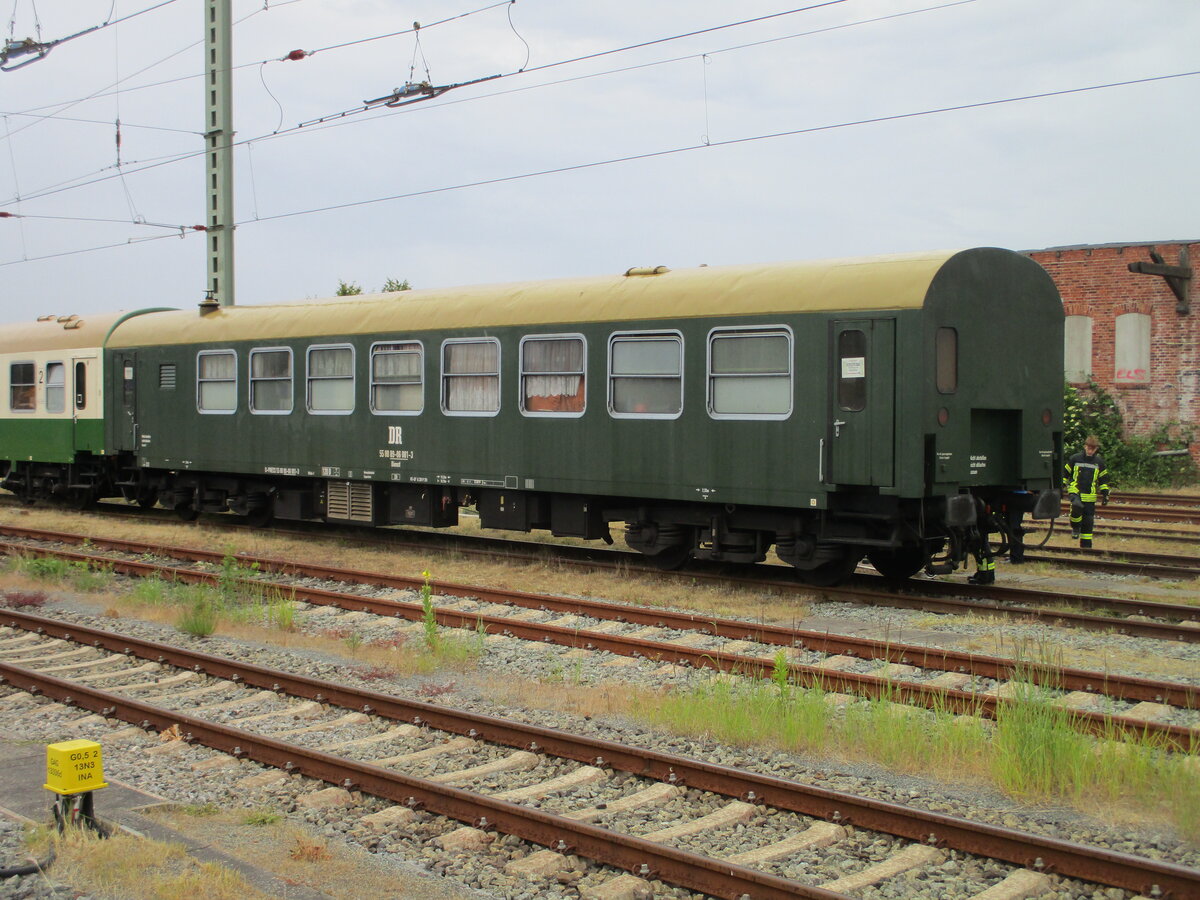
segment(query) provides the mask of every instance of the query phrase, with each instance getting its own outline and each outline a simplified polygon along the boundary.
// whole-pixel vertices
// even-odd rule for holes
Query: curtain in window
[[[202,355],[198,357],[198,404],[202,411],[228,411],[236,409],[236,354],[229,352]]]
[[[354,401],[353,353],[350,348],[311,349],[308,360],[309,384],[309,406],[312,411],[335,412],[349,412],[353,410]]]
[[[584,344],[580,338],[527,340],[522,347],[523,394],[526,412],[582,413],[585,401],[584,369]]]
[[[33,363],[18,363],[10,365],[10,410],[34,410],[36,405],[36,391],[34,379],[35,368]]]
[[[372,402],[374,410],[384,412],[419,412],[423,406],[422,373],[422,356],[419,344],[390,346],[375,350],[372,357]],[[400,349],[407,346],[413,349]]]
[[[467,412],[496,412],[499,408],[499,344],[488,342],[457,343],[445,345],[445,406],[448,411]]]
[[[293,386],[291,366],[292,357],[290,352],[286,350],[276,351],[251,351],[251,410],[257,412],[290,412],[293,405]]]

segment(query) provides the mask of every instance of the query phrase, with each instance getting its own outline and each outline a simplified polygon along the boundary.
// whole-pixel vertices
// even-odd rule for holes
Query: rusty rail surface
[[[335,706],[627,772],[939,846],[1004,860],[1022,866],[1157,896],[1195,897],[1200,890],[1200,870],[985,824],[669,754],[472,713],[352,687],[24,613],[3,612],[0,624],[71,640]],[[508,832],[511,817],[530,811],[538,816],[531,831],[519,821],[511,823],[511,833],[564,852],[574,852],[642,874],[671,881],[673,871],[637,854],[668,849],[631,837],[633,855],[618,860],[590,853],[592,845],[575,841],[580,833],[559,827],[559,817],[401,775],[363,763],[353,763],[96,690],[0,662],[0,674],[23,691],[33,687],[51,698],[161,731],[175,724],[205,745],[331,782],[377,795],[404,804],[411,796],[429,809],[478,826],[480,817]],[[753,896],[837,897],[841,895],[784,882],[793,892],[775,895],[751,890]],[[713,862],[722,872],[736,867],[684,853],[688,863],[704,859],[703,877],[710,877]],[[739,896],[707,885],[694,888],[720,896]],[[589,825],[583,833],[594,838],[613,834]],[[496,819],[471,804],[478,799],[488,804]],[[300,753],[310,754],[312,768],[296,761]],[[322,767],[343,762],[350,768],[335,772]]]
[[[437,624],[472,629],[528,640],[644,658],[697,668],[708,668],[760,678],[770,678],[777,665],[774,659],[603,633],[598,631],[519,621],[513,618],[434,608]],[[962,714],[994,718],[1014,701],[989,695],[787,662],[788,677],[798,685]],[[425,615],[421,603],[368,597],[311,587],[245,579],[240,583],[257,588],[274,588],[297,600],[419,622]],[[1200,742],[1200,733],[1184,726],[1079,710],[1070,710],[1070,720],[1079,730],[1098,735],[1126,734],[1134,737],[1152,735],[1173,748],[1191,752]],[[192,583],[215,583],[221,578],[217,574],[135,560],[115,560],[106,557],[45,548],[25,548],[34,554],[56,556],[92,565],[103,564],[122,574],[162,577]],[[480,590],[471,586],[453,585],[451,590],[439,582],[438,592],[488,600],[519,596],[521,592]],[[1196,698],[1195,689],[1182,685],[1169,686],[1174,696]],[[549,598],[525,594],[526,606],[535,606]],[[1090,673],[1095,683],[1102,686],[1111,679],[1100,673]],[[1058,670],[1047,667],[1044,678],[1050,679]],[[0,553],[14,546],[0,543]]]

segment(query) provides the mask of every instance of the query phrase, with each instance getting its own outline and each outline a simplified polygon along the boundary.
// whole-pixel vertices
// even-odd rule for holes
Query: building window
[[[867,338],[865,332],[857,329],[850,329],[838,333],[838,404],[841,409],[849,411],[860,411],[865,409],[867,398]]]
[[[442,367],[442,407],[444,412],[467,415],[495,415],[500,409],[500,345],[496,339],[447,341],[443,344]]]
[[[935,342],[936,384],[938,392],[944,394],[952,394],[957,390],[958,376],[958,335],[956,329],[951,327],[939,327],[936,332]]]
[[[616,417],[675,418],[681,414],[683,394],[683,340],[679,334],[646,334],[618,334],[611,337],[609,349],[609,411]]]
[[[293,356],[290,348],[265,348],[250,350],[250,410],[256,414],[279,415],[289,414],[293,408]]]
[[[309,347],[307,358],[307,405],[310,413],[321,415],[342,415],[352,413],[354,409],[354,351],[352,347],[345,345],[329,347]]]
[[[1117,317],[1115,331],[1115,370],[1114,381],[1118,384],[1144,384],[1150,381],[1151,316],[1140,313],[1128,313]]]
[[[63,413],[66,407],[65,382],[65,365],[59,361],[46,364],[45,379],[45,408],[47,413]]]
[[[791,370],[792,350],[791,333],[785,329],[765,330],[734,330],[714,331],[709,338],[708,371],[708,403],[710,414],[715,417],[781,419],[790,415],[792,404],[792,379]]]
[[[385,414],[417,414],[423,410],[423,346],[418,342],[374,344],[371,349],[371,408],[373,412]]]
[[[1092,373],[1092,339],[1093,323],[1091,317],[1080,315],[1073,315],[1065,317],[1064,349],[1064,368],[1066,381],[1073,383],[1085,383],[1090,380]]]
[[[582,415],[585,409],[585,344],[582,337],[527,337],[522,339],[520,350],[521,382],[521,408],[523,413],[530,415]]]
[[[231,351],[201,351],[197,357],[197,404],[199,412],[209,414],[232,414],[236,408],[237,386],[237,363],[236,352]]]

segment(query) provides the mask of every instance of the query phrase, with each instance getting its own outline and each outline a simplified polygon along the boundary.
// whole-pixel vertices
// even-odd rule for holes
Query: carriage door
[[[137,451],[138,434],[136,375],[136,353],[130,352],[116,355],[116,369],[114,376],[117,381],[118,394],[120,405],[117,428],[117,450]]]
[[[894,429],[895,319],[837,319],[831,326],[831,356],[832,364],[829,418],[827,483],[840,485],[889,486],[893,484]]]

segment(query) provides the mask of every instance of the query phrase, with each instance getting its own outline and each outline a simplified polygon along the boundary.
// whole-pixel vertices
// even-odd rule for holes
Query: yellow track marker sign
[[[47,745],[46,788],[62,797],[87,792],[108,786],[103,777],[102,754],[100,743],[88,740],[74,740]]]

